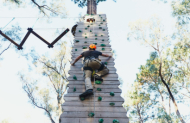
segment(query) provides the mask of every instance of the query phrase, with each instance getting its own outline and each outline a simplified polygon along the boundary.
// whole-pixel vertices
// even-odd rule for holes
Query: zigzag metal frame
[[[0,34],[5,38],[7,39],[12,43],[18,47],[18,50],[23,49],[22,47],[29,36],[31,32],[33,34],[41,40],[48,45],[49,48],[53,48],[53,45],[60,39],[68,32],[69,32],[69,29],[68,28],[54,40],[51,44],[47,41],[44,39],[39,35],[35,32],[34,32],[32,28],[28,28],[28,32],[27,33],[20,44],[19,46],[15,41],[14,41],[6,35],[0,30]]]

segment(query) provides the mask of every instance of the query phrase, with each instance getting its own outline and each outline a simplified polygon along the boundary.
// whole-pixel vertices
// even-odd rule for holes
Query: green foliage
[[[50,119],[52,123],[55,121],[53,120],[58,120],[63,111],[62,110],[61,104],[64,102],[63,97],[63,96],[66,91],[68,82],[67,78],[67,74],[68,70],[66,68],[69,59],[67,58],[71,55],[67,53],[71,51],[71,48],[67,48],[65,43],[61,43],[63,44],[60,44],[60,50],[55,52],[56,53],[52,55],[52,57],[53,58],[44,56],[40,57],[35,56],[32,55],[34,67],[33,65],[32,68],[33,69],[30,73],[22,72],[19,73],[21,80],[23,84],[23,88],[26,93],[28,96],[31,104],[36,107],[41,109],[45,111],[44,112]],[[39,75],[41,74],[42,76]],[[33,77],[35,76],[36,78]]]
[[[75,4],[78,4],[78,7],[82,8],[86,6],[87,6],[87,0],[72,0],[70,1],[74,1]],[[96,0],[97,5],[99,4],[97,3],[103,2],[108,0]],[[116,2],[116,0],[112,0],[115,2]]]
[[[128,35],[128,39],[135,39],[143,44],[152,48],[155,52],[150,53],[150,58],[147,60],[145,65],[141,65],[137,74],[136,80],[131,88],[125,96],[127,101],[123,104],[130,112],[130,118],[137,117],[140,122],[157,122],[161,123],[165,122],[169,123],[176,122],[182,122],[186,118],[180,119],[183,113],[171,113],[172,107],[167,103],[171,101],[171,96],[177,101],[173,102],[175,105],[175,110],[177,109],[179,111],[177,104],[180,103],[186,104],[184,98],[190,98],[189,91],[190,88],[189,83],[189,59],[190,53],[189,46],[190,42],[189,25],[176,25],[176,32],[171,36],[165,34],[164,29],[159,18],[153,17],[146,21],[139,20],[130,24],[131,30]],[[177,40],[171,44],[171,39]],[[179,103],[177,100],[180,100]],[[170,95],[169,90],[171,93]]]

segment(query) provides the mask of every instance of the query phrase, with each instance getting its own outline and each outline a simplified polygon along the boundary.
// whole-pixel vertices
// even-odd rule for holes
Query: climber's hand
[[[73,66],[76,64],[74,63],[70,64]]]

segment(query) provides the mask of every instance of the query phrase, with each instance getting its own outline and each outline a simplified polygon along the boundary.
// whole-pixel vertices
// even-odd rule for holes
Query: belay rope
[[[14,16],[11,21],[6,25],[1,29],[3,29],[12,22],[15,18]]]

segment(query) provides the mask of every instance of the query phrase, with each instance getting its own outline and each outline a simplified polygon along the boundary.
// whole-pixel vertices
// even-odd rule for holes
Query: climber
[[[77,24],[72,27],[72,32],[73,36],[75,36],[76,28],[78,25]]]
[[[84,57],[83,68],[85,75],[85,83],[86,91],[80,95],[79,96],[81,100],[82,96],[84,98],[88,96],[93,95],[93,88],[91,82],[91,77],[93,70],[98,70],[98,72],[94,74],[95,82],[96,80],[103,81],[102,76],[108,74],[109,70],[105,64],[99,60],[99,55],[106,57],[107,57],[111,58],[112,56],[105,54],[101,53],[103,52],[96,51],[96,46],[95,44],[91,44],[89,47],[89,50],[84,52],[76,58],[74,62],[70,65],[74,66],[77,61],[81,58]]]

